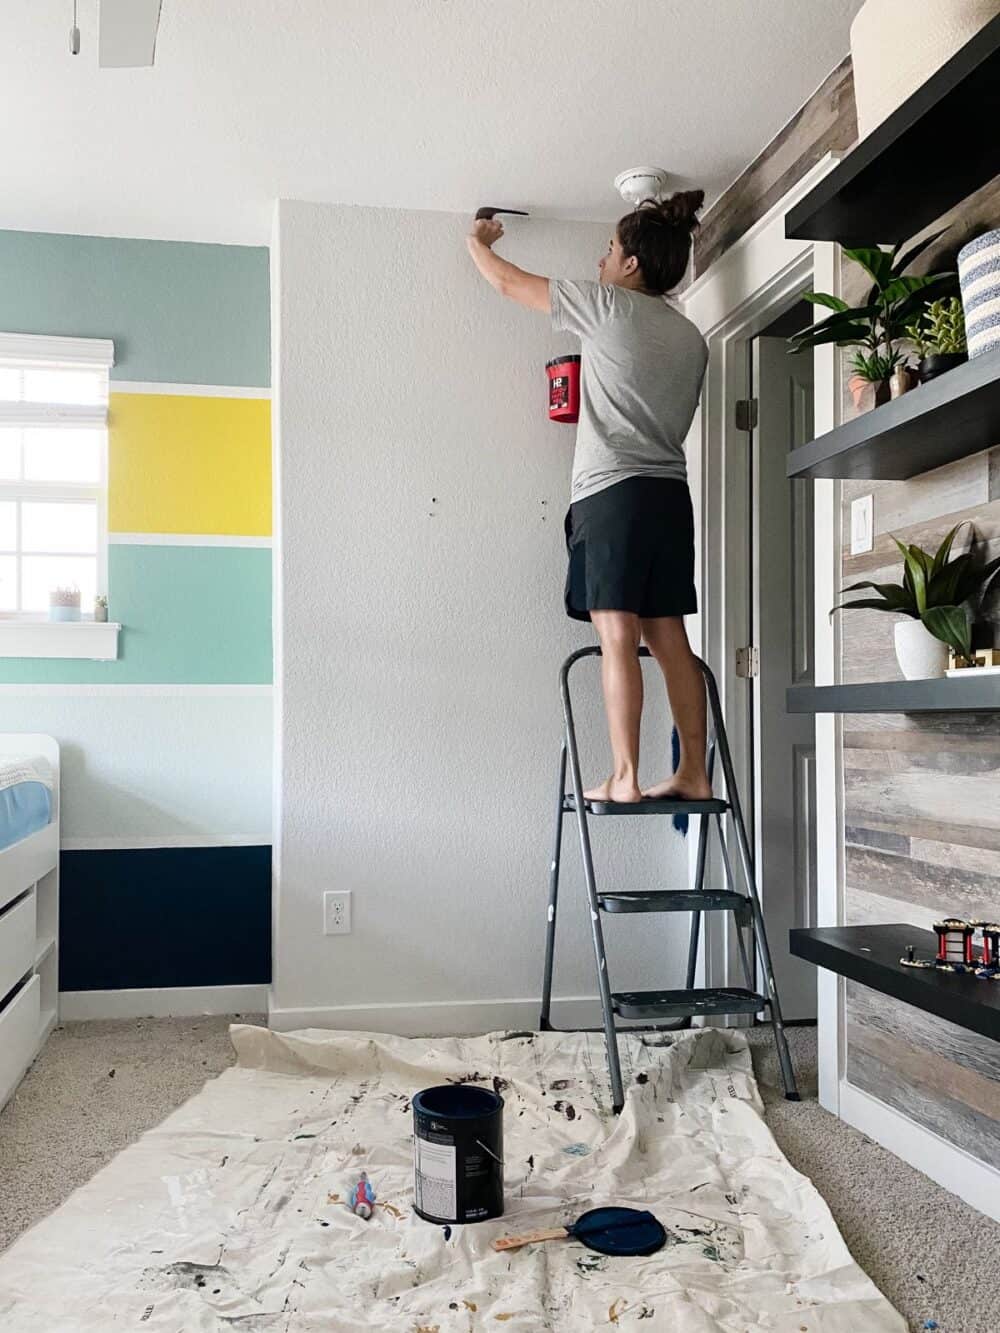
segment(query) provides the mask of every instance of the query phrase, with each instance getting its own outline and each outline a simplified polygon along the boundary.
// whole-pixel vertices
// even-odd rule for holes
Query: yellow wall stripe
[[[271,472],[270,403],[267,399],[214,397],[111,392],[109,415],[109,530],[136,533],[192,533],[267,536],[271,534]]]

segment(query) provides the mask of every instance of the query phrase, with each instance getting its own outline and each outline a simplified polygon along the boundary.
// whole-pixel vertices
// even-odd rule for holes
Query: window
[[[33,337],[0,333],[0,617],[39,620],[47,616],[51,592],[57,588],[78,588],[83,615],[90,615],[96,594],[107,594],[107,414],[109,369],[112,362],[112,344],[101,340]]]

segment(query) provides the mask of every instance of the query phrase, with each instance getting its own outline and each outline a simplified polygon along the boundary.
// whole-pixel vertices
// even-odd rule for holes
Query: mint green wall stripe
[[[111,377],[125,380],[265,387],[269,385],[269,264],[267,248],[36,233],[0,230],[0,331],[114,339],[116,360]]]
[[[268,684],[272,679],[271,628],[271,550],[250,548],[113,545],[109,549],[110,618],[122,622],[117,662],[44,659],[0,659],[0,683]]]

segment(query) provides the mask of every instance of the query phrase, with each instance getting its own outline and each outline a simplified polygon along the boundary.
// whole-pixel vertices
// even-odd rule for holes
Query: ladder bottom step
[[[750,919],[750,900],[740,893],[721,890],[659,890],[655,891],[625,891],[598,894],[600,907],[609,914],[711,911],[733,911],[743,924]]]
[[[708,988],[612,993],[612,1007],[618,1016],[631,1019],[755,1013],[765,1008],[768,1002],[765,997],[743,988]]]

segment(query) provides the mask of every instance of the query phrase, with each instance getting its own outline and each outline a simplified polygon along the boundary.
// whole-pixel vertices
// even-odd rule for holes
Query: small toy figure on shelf
[[[981,979],[1000,981],[1000,925],[981,921],[968,922],[959,918],[947,918],[932,925],[939,939],[936,957],[919,959],[915,955],[915,945],[907,945],[905,957],[899,960],[904,967],[931,968],[949,973],[972,974]],[[973,944],[974,936],[978,929],[982,935],[981,956],[977,957]]]
[[[937,964],[964,967],[972,966],[973,960],[972,939],[974,931],[972,924],[957,918],[947,918],[942,921],[934,923],[933,928],[938,937]]]

